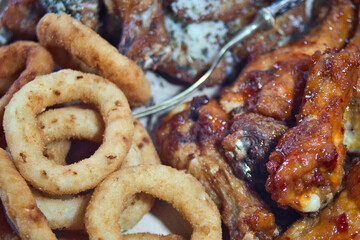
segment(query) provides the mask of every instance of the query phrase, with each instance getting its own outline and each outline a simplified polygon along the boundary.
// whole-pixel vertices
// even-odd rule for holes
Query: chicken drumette
[[[312,59],[313,65],[305,90],[302,106],[297,118],[297,125],[286,132],[280,140],[274,152],[271,153],[267,167],[270,174],[266,186],[267,191],[271,193],[274,200],[281,206],[290,206],[302,212],[315,212],[330,202],[336,193],[340,191],[344,173],[343,166],[346,153],[346,147],[343,143],[344,131],[342,120],[345,109],[348,105],[353,86],[356,81],[360,57],[359,53],[343,51],[338,53],[315,54]]]

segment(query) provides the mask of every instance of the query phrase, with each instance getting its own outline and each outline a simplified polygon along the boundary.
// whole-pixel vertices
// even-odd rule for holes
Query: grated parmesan
[[[183,0],[176,0],[171,3],[171,7],[174,12],[182,11],[184,12],[184,16],[191,19],[192,20],[197,21],[201,16],[205,16],[212,13],[218,13],[217,9],[218,9],[220,4],[220,0],[199,0],[195,1]]]
[[[225,25],[223,21],[207,21],[196,23],[191,23],[186,25],[182,25],[182,23],[173,21],[169,16],[165,16],[165,25],[167,30],[170,34],[171,38],[171,44],[174,49],[172,56],[172,58],[180,64],[193,61],[199,60],[205,63],[211,62],[219,50],[221,45],[225,42],[226,35],[228,30]],[[184,49],[180,47],[184,44],[186,47],[186,53],[182,52]]]

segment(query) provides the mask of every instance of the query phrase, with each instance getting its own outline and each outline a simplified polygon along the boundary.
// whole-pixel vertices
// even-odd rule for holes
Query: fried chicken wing
[[[236,81],[234,85],[224,89],[220,102],[227,113],[231,113],[238,114],[244,112],[256,112],[280,120],[290,121],[298,109],[309,70],[311,55],[318,51],[323,51],[329,48],[341,48],[349,37],[353,29],[354,21],[354,6],[350,0],[333,0],[328,14],[321,24],[313,29],[303,38],[293,43],[284,46],[270,53],[254,57],[245,67]]]
[[[290,206],[302,212],[315,212],[330,202],[336,193],[340,191],[344,174],[343,165],[346,153],[346,147],[343,143],[344,130],[342,120],[345,109],[349,103],[351,91],[356,80],[360,54],[352,52],[343,51],[339,53],[328,52],[322,55],[318,52],[312,57],[313,65],[308,79],[300,112],[297,116],[297,125],[286,132],[280,140],[274,152],[271,153],[267,165],[267,169],[270,174],[267,180],[266,189],[272,194],[272,198],[281,206]]]
[[[331,45],[341,46],[343,42],[342,36],[350,33],[350,28],[338,34],[339,39],[337,43],[333,40],[326,40],[329,33],[328,27],[339,17],[338,9],[347,9],[349,16],[353,16],[350,2],[345,3],[338,1],[322,24],[316,28],[307,36],[295,43],[287,45],[269,54],[258,56],[246,66],[235,84],[223,92],[223,97],[220,101],[225,110],[232,111],[234,116],[230,134],[224,139],[223,144],[227,158],[235,174],[239,177],[251,181],[258,190],[263,191],[267,175],[265,165],[270,154],[287,128],[288,123],[298,111],[309,70],[311,61],[309,56],[316,48],[325,49],[322,43],[327,42]],[[316,34],[320,40],[308,44],[311,51],[303,43],[309,41],[305,39],[313,39]],[[309,53],[301,53],[302,49]],[[341,18],[344,22],[347,18]],[[320,37],[317,31],[321,32]]]
[[[181,81],[191,83],[200,78],[203,73],[211,64],[220,48],[246,24],[252,20],[257,9],[267,6],[271,1],[260,1],[255,4],[251,1],[244,0],[226,1],[207,1],[205,0],[192,2],[180,0],[165,4],[173,11],[165,15],[165,19],[166,27],[170,35],[170,44],[173,50],[171,56],[159,65],[158,70]],[[267,31],[263,31],[251,37],[238,47],[234,48],[233,54],[228,53],[220,62],[213,73],[206,82],[206,86],[210,86],[221,83],[227,78],[232,78],[235,72],[236,66],[239,62],[256,52],[259,53],[267,52],[274,49],[282,38],[289,36],[299,28],[299,22],[303,22],[305,18],[304,6],[302,5],[282,16],[276,19],[274,29]],[[268,38],[269,34],[273,37]],[[171,16],[171,13],[176,16]]]
[[[227,134],[229,130],[229,119],[216,100],[209,100],[205,97],[196,97],[192,101],[183,104],[170,111],[168,115],[164,117],[162,123],[156,131],[156,141],[160,157],[164,163],[186,171],[194,175],[205,187],[208,193],[219,207],[223,221],[229,230],[230,234],[230,239],[271,239],[279,234],[279,230],[275,223],[274,215],[268,209],[265,203],[253,192],[247,187],[245,182],[235,177],[225,159],[224,154],[221,148],[221,141]]]
[[[306,217],[296,222],[284,233],[277,240],[316,239],[338,240],[349,239],[359,239],[360,235],[360,203],[359,199],[360,189],[360,161],[357,161],[351,169],[347,177],[345,189],[340,194],[336,200],[323,210],[322,210],[320,214],[314,217]]]
[[[246,24],[252,20],[257,10],[271,3],[273,1],[260,1],[255,3],[247,0],[209,1],[203,0],[194,2],[183,0],[169,1],[149,0],[130,2],[118,0],[106,0],[105,3],[111,14],[122,16],[119,22],[123,27],[119,50],[135,61],[144,69],[156,70],[161,74],[173,79],[188,83],[194,83],[211,64],[221,47]],[[283,36],[288,36],[297,29],[304,18],[304,4],[276,20],[276,29],[260,33],[246,43],[246,51],[236,51],[237,59],[244,60],[255,48],[257,53],[264,52],[274,49]],[[229,51],[206,82],[206,87],[222,83],[227,77],[232,76],[236,63],[233,56]],[[272,34],[273,38],[265,38],[268,34]]]

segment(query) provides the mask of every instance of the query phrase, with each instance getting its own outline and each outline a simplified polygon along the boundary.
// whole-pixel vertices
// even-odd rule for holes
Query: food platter
[[[271,20],[273,28],[260,30],[231,47],[215,66],[211,65],[220,49],[251,23],[257,13],[267,12],[272,1],[230,1],[202,0],[197,3],[183,0],[122,1],[118,0],[0,0],[0,60],[8,64],[0,66],[0,90],[5,94],[0,100],[0,117],[2,124],[0,159],[0,195],[10,228],[0,234],[19,235],[23,238],[38,239],[39,233],[49,239],[88,239],[107,239],[110,234],[119,238],[125,233],[129,239],[154,237],[158,234],[177,239],[206,236],[210,239],[258,239],[357,238],[360,231],[360,203],[356,195],[360,192],[358,177],[360,163],[358,159],[360,132],[358,108],[359,88],[358,71],[360,60],[359,0],[289,1],[296,3]],[[160,104],[185,91],[210,68],[212,72],[203,85],[185,99],[159,112],[136,119],[137,113]],[[62,210],[68,203],[75,210]],[[280,6],[284,1],[273,1]],[[115,200],[126,198],[119,204]]]

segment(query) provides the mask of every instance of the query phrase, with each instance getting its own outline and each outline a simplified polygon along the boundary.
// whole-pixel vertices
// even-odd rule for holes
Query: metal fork
[[[229,41],[221,48],[212,64],[202,77],[200,78],[193,84],[188,88],[180,93],[168,99],[161,103],[147,108],[143,110],[133,112],[133,116],[136,118],[140,118],[154,114],[176,105],[185,100],[189,96],[197,90],[209,77],[226,52],[230,49],[237,43],[242,40],[243,40],[256,32],[260,30],[266,30],[272,28],[276,17],[283,14],[297,5],[304,0],[278,0],[269,6],[262,9],[258,12],[253,22],[245,27],[240,31]],[[312,2],[317,0],[310,0],[308,4],[312,6]],[[307,15],[313,12],[308,10]]]

